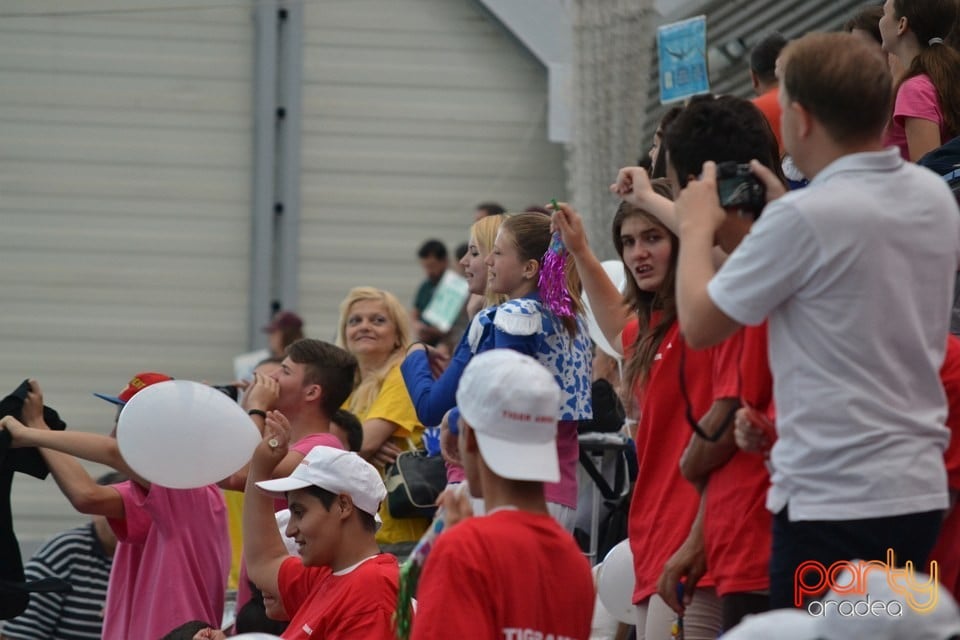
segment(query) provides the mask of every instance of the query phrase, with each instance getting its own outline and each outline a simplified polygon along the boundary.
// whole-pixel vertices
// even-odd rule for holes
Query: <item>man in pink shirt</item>
[[[8,415],[0,421],[0,425],[9,431],[16,446],[38,447],[58,484],[73,506],[82,513],[106,516],[118,540],[109,583],[102,636],[104,640],[130,640],[134,638],[158,638],[187,621],[199,619],[218,626],[222,618],[230,551],[223,498],[215,485],[179,491],[151,484],[133,471],[119,453],[114,430],[109,437],[98,434],[49,430],[42,417],[42,392],[36,380],[31,380],[31,388],[22,415],[29,428]],[[117,396],[96,395],[120,407],[116,416],[133,396],[147,386],[172,379],[162,374],[148,372],[137,374]],[[74,456],[110,466],[128,475],[133,480],[110,486],[98,486]]]

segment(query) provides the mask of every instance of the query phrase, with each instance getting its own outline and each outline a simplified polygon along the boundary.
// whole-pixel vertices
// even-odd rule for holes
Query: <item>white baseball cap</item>
[[[272,480],[257,482],[257,486],[266,492],[282,497],[289,491],[315,486],[333,493],[349,495],[357,508],[372,515],[377,513],[380,503],[386,496],[386,488],[376,468],[353,452],[325,446],[317,446],[312,449],[288,477]]]
[[[794,609],[783,609],[766,612],[761,614],[748,615],[737,625],[722,635],[722,640],[769,640],[773,638],[780,640],[820,640],[818,629],[817,619],[810,615],[805,611]]]
[[[960,634],[960,609],[948,589],[930,579],[929,575],[918,571],[911,574],[911,584],[916,585],[936,585],[936,592],[927,592],[917,596],[919,604],[932,604],[931,610],[921,613],[912,609],[901,594],[892,588],[887,571],[867,571],[863,577],[866,594],[840,593],[832,590],[825,596],[826,600],[850,602],[849,606],[841,610],[839,606],[825,607],[823,615],[819,619],[819,629],[824,640],[844,640],[851,637],[866,638],[873,640],[945,640]],[[851,584],[854,580],[847,569],[837,579],[838,584]],[[903,589],[911,589],[902,578],[894,579]],[[869,615],[853,615],[859,611],[870,610]],[[854,559],[853,564],[860,563]]]
[[[495,349],[478,355],[471,359],[460,380],[456,395],[457,405],[462,417],[474,431],[484,461],[491,471],[506,479],[529,481],[558,482],[560,475],[556,445],[557,423],[560,407],[560,389],[552,374],[533,358],[508,349]]]

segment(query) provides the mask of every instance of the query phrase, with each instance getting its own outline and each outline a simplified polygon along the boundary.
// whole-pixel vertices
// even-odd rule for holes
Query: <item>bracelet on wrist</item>
[[[252,409],[247,412],[249,416],[258,416],[265,420],[266,418],[266,412],[262,410],[258,409]]]

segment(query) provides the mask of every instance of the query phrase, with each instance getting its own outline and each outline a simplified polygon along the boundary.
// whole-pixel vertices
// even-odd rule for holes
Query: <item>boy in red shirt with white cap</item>
[[[575,639],[589,639],[595,592],[589,565],[571,536],[548,514],[542,484],[560,479],[556,447],[557,419],[560,408],[560,390],[552,375],[532,358],[511,350],[497,349],[475,356],[466,368],[457,389],[461,457],[472,496],[484,499],[486,516],[465,519],[439,537],[425,565],[418,591],[419,606],[413,628],[413,639],[480,638],[520,639],[533,637]]]

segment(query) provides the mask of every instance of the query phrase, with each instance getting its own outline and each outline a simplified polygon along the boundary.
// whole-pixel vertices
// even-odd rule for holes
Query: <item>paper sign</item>
[[[444,274],[434,291],[429,303],[422,313],[422,319],[442,332],[448,332],[455,323],[469,296],[469,288],[466,280],[458,274],[448,270]]]
[[[709,91],[709,80],[707,71],[706,16],[702,15],[696,17],[659,27],[657,33],[657,39],[659,58],[659,74],[660,100],[662,104],[679,101],[689,97]]]

